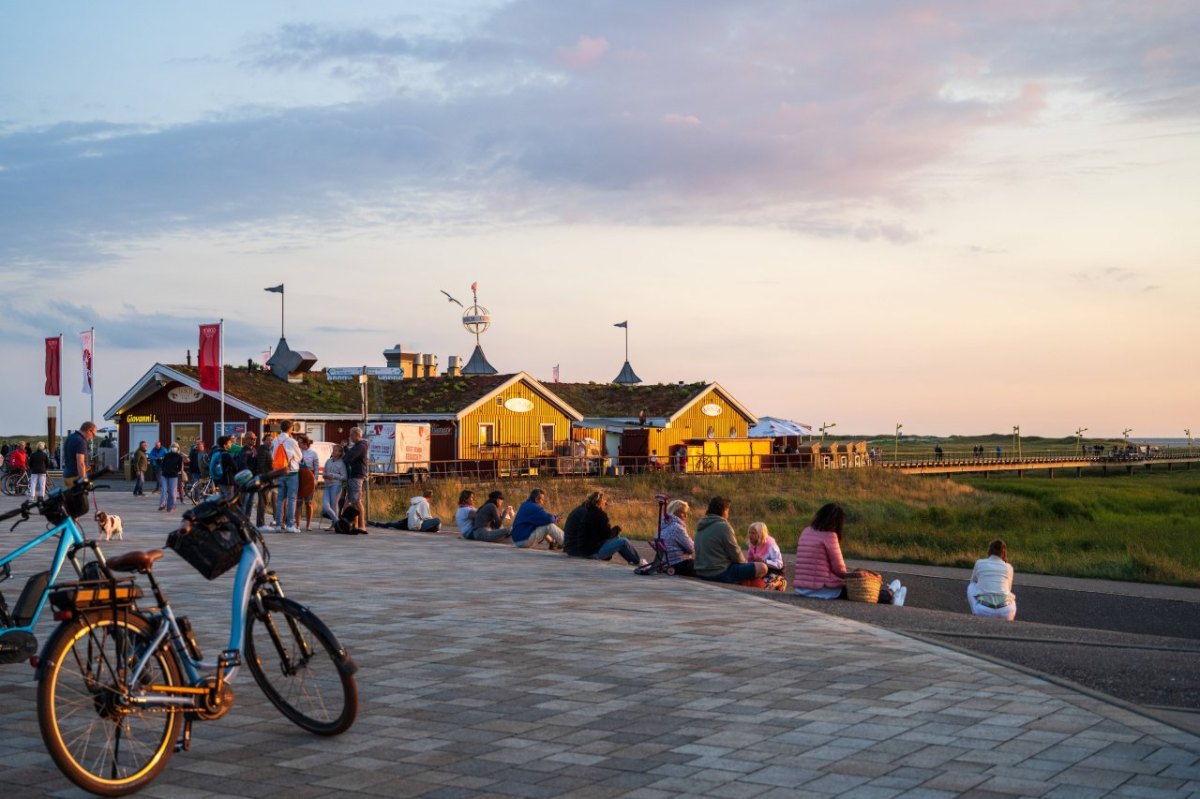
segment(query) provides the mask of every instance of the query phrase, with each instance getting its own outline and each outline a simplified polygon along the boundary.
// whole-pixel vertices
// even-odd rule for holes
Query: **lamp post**
[[[894,457],[894,461],[898,461],[898,446],[901,433],[902,425],[901,423],[896,423],[895,434]]]
[[[826,432],[836,426],[836,422],[832,423],[827,423],[823,422],[819,429],[820,429],[821,433],[821,439],[822,443],[825,441]]]
[[[1131,428],[1127,428],[1123,430],[1123,438],[1127,446],[1129,439],[1129,434],[1134,430]]]
[[[1082,454],[1082,446],[1081,442],[1083,433],[1088,431],[1088,428],[1080,427],[1075,431],[1077,436],[1077,453]]]
[[[1018,460],[1022,459],[1021,449],[1020,430],[1019,424],[1013,427],[1014,443],[1014,447],[1016,451]]]
[[[1184,432],[1187,437],[1188,441],[1188,446],[1189,452],[1192,448],[1193,441],[1192,437],[1192,433],[1190,429],[1185,429]]]
[[[368,377],[365,364],[358,378],[360,387],[362,418],[362,428],[365,435],[367,430],[368,410]],[[369,447],[366,462],[366,474],[364,482],[363,501],[363,511],[364,517],[361,521],[365,530],[370,514],[370,494],[371,470]]]

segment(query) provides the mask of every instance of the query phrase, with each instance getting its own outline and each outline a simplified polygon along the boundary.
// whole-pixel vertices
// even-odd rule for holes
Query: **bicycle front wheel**
[[[315,615],[294,601],[274,596],[261,596],[263,610],[257,610],[252,600],[246,633],[245,659],[253,677],[271,703],[290,720],[304,729],[319,735],[332,736],[348,730],[356,718],[358,701],[353,662],[331,633]]]
[[[127,676],[147,650],[154,630],[148,621],[131,613],[83,615],[61,626],[48,646],[38,688],[38,719],[42,738],[54,762],[68,779],[83,789],[104,796],[119,796],[141,789],[160,773],[172,754],[181,715],[158,708],[139,707],[130,702]],[[137,684],[176,686],[181,684],[180,668],[173,650],[161,646],[150,658]]]

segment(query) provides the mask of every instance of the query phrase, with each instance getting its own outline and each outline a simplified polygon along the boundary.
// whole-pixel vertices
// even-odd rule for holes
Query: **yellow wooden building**
[[[748,430],[758,419],[726,389],[717,382],[646,385],[626,385],[586,383],[552,383],[549,388],[584,416],[576,425],[576,436],[595,438],[603,443],[603,452],[610,458],[620,458],[622,466],[658,466],[680,468],[680,453],[686,451],[689,441],[704,440],[725,442],[727,451],[738,449],[747,468],[751,468],[752,445],[736,448],[733,441],[750,441]]]

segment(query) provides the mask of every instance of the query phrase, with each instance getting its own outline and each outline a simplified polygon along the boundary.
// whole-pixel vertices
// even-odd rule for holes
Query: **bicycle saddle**
[[[107,560],[107,565],[110,570],[122,572],[149,572],[155,562],[163,556],[163,551],[159,549],[144,551],[132,551]]]

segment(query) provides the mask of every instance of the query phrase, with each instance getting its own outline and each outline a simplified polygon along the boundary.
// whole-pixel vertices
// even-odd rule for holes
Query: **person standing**
[[[228,500],[232,498],[234,490],[234,478],[236,471],[234,459],[228,451],[229,436],[222,436],[217,439],[216,447],[209,456],[208,462],[209,474],[214,485],[219,489],[221,498]]]
[[[206,444],[201,440],[197,440],[190,449],[187,458],[187,471],[191,480],[194,482],[207,475],[207,459],[209,455],[207,451]]]
[[[134,477],[133,495],[139,497],[145,497],[144,485],[145,474],[149,466],[148,447],[147,442],[141,441],[131,458],[132,462],[131,466]]]
[[[94,438],[96,427],[94,423],[86,420],[79,429],[68,436],[64,444],[63,480],[66,487],[70,488],[77,482],[87,480],[89,474],[88,451],[88,443]]]
[[[987,557],[976,562],[967,589],[968,602],[973,615],[1002,619],[1010,621],[1014,620],[1017,612],[1016,597],[1011,591],[1014,570],[1007,558],[1007,548],[1004,540],[996,539],[988,546]]]
[[[252,432],[247,432],[244,437],[245,446],[235,459],[235,474],[245,470],[252,474],[256,474],[258,450],[257,445],[257,435]],[[250,518],[256,492],[246,492],[240,498],[240,506],[244,514]]]
[[[170,450],[164,455],[160,463],[160,468],[162,483],[159,511],[174,512],[179,479],[184,467],[184,460],[177,443],[172,443]]]
[[[424,532],[439,532],[441,524],[440,518],[432,516],[430,501],[434,495],[432,489],[426,488],[421,495],[411,498],[409,508],[407,512],[407,520],[408,530]]]
[[[365,509],[363,505],[363,497],[364,485],[368,475],[368,443],[364,440],[361,428],[355,427],[350,430],[350,446],[346,451],[343,458],[347,471],[347,504],[354,507],[358,511],[355,523],[355,529],[365,530],[366,526]]]
[[[556,523],[560,515],[550,513],[544,507],[546,492],[538,487],[531,491],[528,499],[520,506],[514,519],[511,536],[514,545],[520,548],[533,548],[546,539],[549,550],[562,549],[564,542],[564,532]]]
[[[297,440],[301,449],[301,459],[298,477],[298,498],[299,508],[303,509],[306,522],[305,530],[311,530],[314,497],[316,490],[317,476],[319,472],[319,457],[317,453],[312,447],[312,439],[305,435],[300,435]],[[297,514],[297,528],[299,519]]]
[[[160,466],[162,458],[167,454],[168,450],[163,446],[161,441],[156,441],[155,446],[148,452],[149,461],[152,468],[156,484],[156,486],[151,493],[160,494],[163,488],[163,483]]]
[[[292,425],[291,420],[283,420],[280,424],[281,431],[274,441],[272,452],[272,462],[281,464],[280,468],[287,468],[287,473],[278,482],[278,492],[275,504],[277,531],[299,534],[300,530],[296,523],[296,510],[299,485],[299,471],[302,454],[301,450],[295,439],[290,436]]]
[[[262,442],[255,455],[255,465],[253,470],[256,475],[262,475],[267,474],[273,470],[273,435],[269,432],[264,432]],[[256,526],[261,530],[266,529],[265,515],[267,508],[271,509],[273,516],[273,525],[277,524],[278,517],[274,513],[277,490],[273,487],[265,492],[255,492],[252,496],[257,496]]]
[[[701,519],[696,528],[694,568],[696,576],[706,580],[727,583],[737,583],[764,578],[768,570],[766,563],[747,563],[743,553],[737,542],[735,533],[728,520],[729,516],[730,500],[718,496],[711,499],[706,516]]]
[[[344,449],[340,444],[334,444],[331,455],[324,468],[324,487],[322,509],[323,515],[332,521],[336,521],[339,517],[340,513],[339,505],[342,491],[347,477],[346,467],[343,461]]]
[[[27,457],[26,442],[21,441],[17,444],[15,448],[11,450],[8,456],[8,464],[10,471],[17,473],[27,471]]]
[[[49,466],[49,456],[46,451],[44,442],[38,442],[37,447],[30,455],[28,459],[29,481],[29,497],[33,499],[44,499],[47,494],[46,490],[47,474]]]

